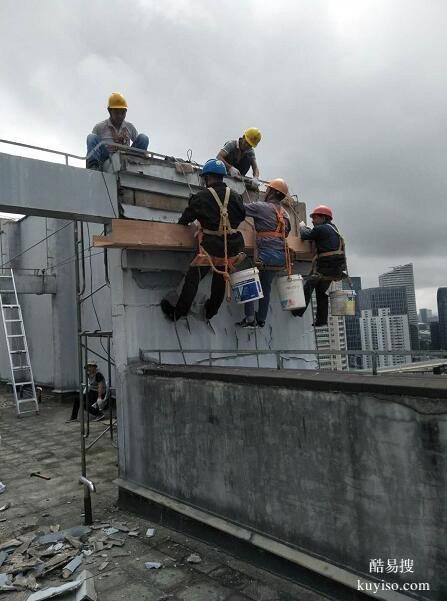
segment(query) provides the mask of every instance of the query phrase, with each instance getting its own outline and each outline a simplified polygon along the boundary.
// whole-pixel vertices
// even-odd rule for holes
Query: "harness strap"
[[[342,256],[346,257],[345,248],[345,244],[344,239],[335,225],[329,223],[327,224],[335,231],[339,238],[339,245],[338,249],[333,251],[319,252],[316,249],[314,256],[312,260],[313,268],[313,274],[318,276],[317,267],[317,262],[319,258],[323,257],[338,256]],[[323,279],[329,279],[324,277]]]
[[[285,266],[281,267],[276,267],[264,266],[262,269],[272,271],[280,271],[286,269],[289,279],[292,273],[292,263],[289,249],[287,244],[286,235],[285,210],[282,206],[278,208],[274,203],[269,203],[270,207],[275,211],[277,218],[277,225],[275,231],[270,231],[256,232],[256,237],[267,237],[280,238],[284,241],[285,261]],[[256,245],[254,249],[258,249]]]
[[[236,229],[232,229],[230,225],[228,214],[228,204],[230,196],[231,191],[229,187],[226,187],[224,202],[222,203],[218,195],[214,189],[208,186],[208,191],[210,192],[218,206],[220,211],[220,221],[218,230],[212,230],[204,228],[203,231],[205,234],[219,236],[223,236],[225,231],[227,235],[230,234],[234,234],[239,231]]]

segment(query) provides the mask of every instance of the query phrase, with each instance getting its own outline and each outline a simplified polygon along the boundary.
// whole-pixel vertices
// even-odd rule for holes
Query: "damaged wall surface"
[[[447,404],[443,378],[427,384],[402,378],[329,375],[306,376],[304,372],[153,367],[136,366],[127,372],[124,385],[130,402],[121,407],[120,475],[125,490],[127,481],[225,519],[367,576],[370,557],[411,558],[414,562],[414,574],[381,574],[391,582],[427,581],[431,588],[424,598],[442,601],[447,593],[445,533],[447,526],[447,512],[444,500],[447,475]]]

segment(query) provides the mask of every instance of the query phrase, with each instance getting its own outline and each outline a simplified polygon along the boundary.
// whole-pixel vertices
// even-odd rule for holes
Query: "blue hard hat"
[[[217,159],[209,159],[204,165],[199,175],[204,175],[209,173],[219,175],[226,176],[227,172],[225,164],[221,160]]]

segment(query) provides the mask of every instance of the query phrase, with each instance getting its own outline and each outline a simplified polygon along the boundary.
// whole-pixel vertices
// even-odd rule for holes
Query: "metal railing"
[[[65,152],[47,148],[32,145],[14,141],[2,139],[0,139],[0,143],[10,145],[26,148],[39,151],[57,155],[65,157],[65,164],[69,166],[69,158],[73,158],[79,160],[85,160],[85,157]]]
[[[184,365],[197,365],[206,364],[211,368],[216,361],[247,356],[274,356],[276,360],[276,369],[289,369],[283,365],[287,355],[295,355],[294,359],[299,359],[301,355],[309,355],[317,357],[346,356],[362,356],[371,357],[371,373],[378,376],[379,356],[428,357],[436,357],[445,358],[447,363],[447,351],[381,350],[342,350],[330,349],[326,350],[300,349],[287,349],[265,350],[249,349],[243,350],[234,349],[140,349],[139,357],[142,362],[156,362],[160,365],[164,364],[161,357],[165,354],[179,354],[183,356],[187,354],[206,355],[206,358],[187,364],[184,358]],[[404,368],[412,366],[417,367],[418,363],[403,363],[395,367],[397,372],[400,367]],[[364,369],[351,369],[350,371],[364,373]],[[219,357],[215,355],[227,355]]]

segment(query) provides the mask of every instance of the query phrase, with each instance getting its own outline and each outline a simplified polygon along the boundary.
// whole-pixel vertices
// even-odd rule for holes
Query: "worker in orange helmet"
[[[304,288],[306,308],[291,310],[294,316],[302,316],[306,310],[311,298],[313,290],[315,290],[317,303],[315,327],[322,327],[327,325],[328,315],[328,300],[327,291],[332,281],[339,281],[345,276],[346,260],[344,240],[337,228],[332,222],[333,216],[332,209],[325,205],[318,205],[310,215],[314,228],[308,228],[304,222],[300,222],[300,236],[302,240],[315,241],[315,252],[312,273],[305,279]]]
[[[259,171],[254,148],[259,144],[262,136],[260,130],[254,127],[249,127],[239,139],[227,141],[217,155],[217,159],[223,161],[227,169],[229,175],[240,179],[242,175],[245,176],[251,167],[253,175],[253,184],[257,186],[259,183]]]
[[[286,246],[285,239],[290,231],[290,222],[289,215],[280,204],[288,194],[288,187],[286,182],[280,178],[269,181],[264,200],[251,203],[245,205],[246,217],[253,217],[256,234],[257,264],[260,271],[260,281],[264,297],[259,300],[258,310],[255,314],[255,302],[248,302],[244,304],[245,318],[236,324],[243,328],[252,329],[264,327],[269,308],[271,287],[276,274],[275,268],[286,267]]]

